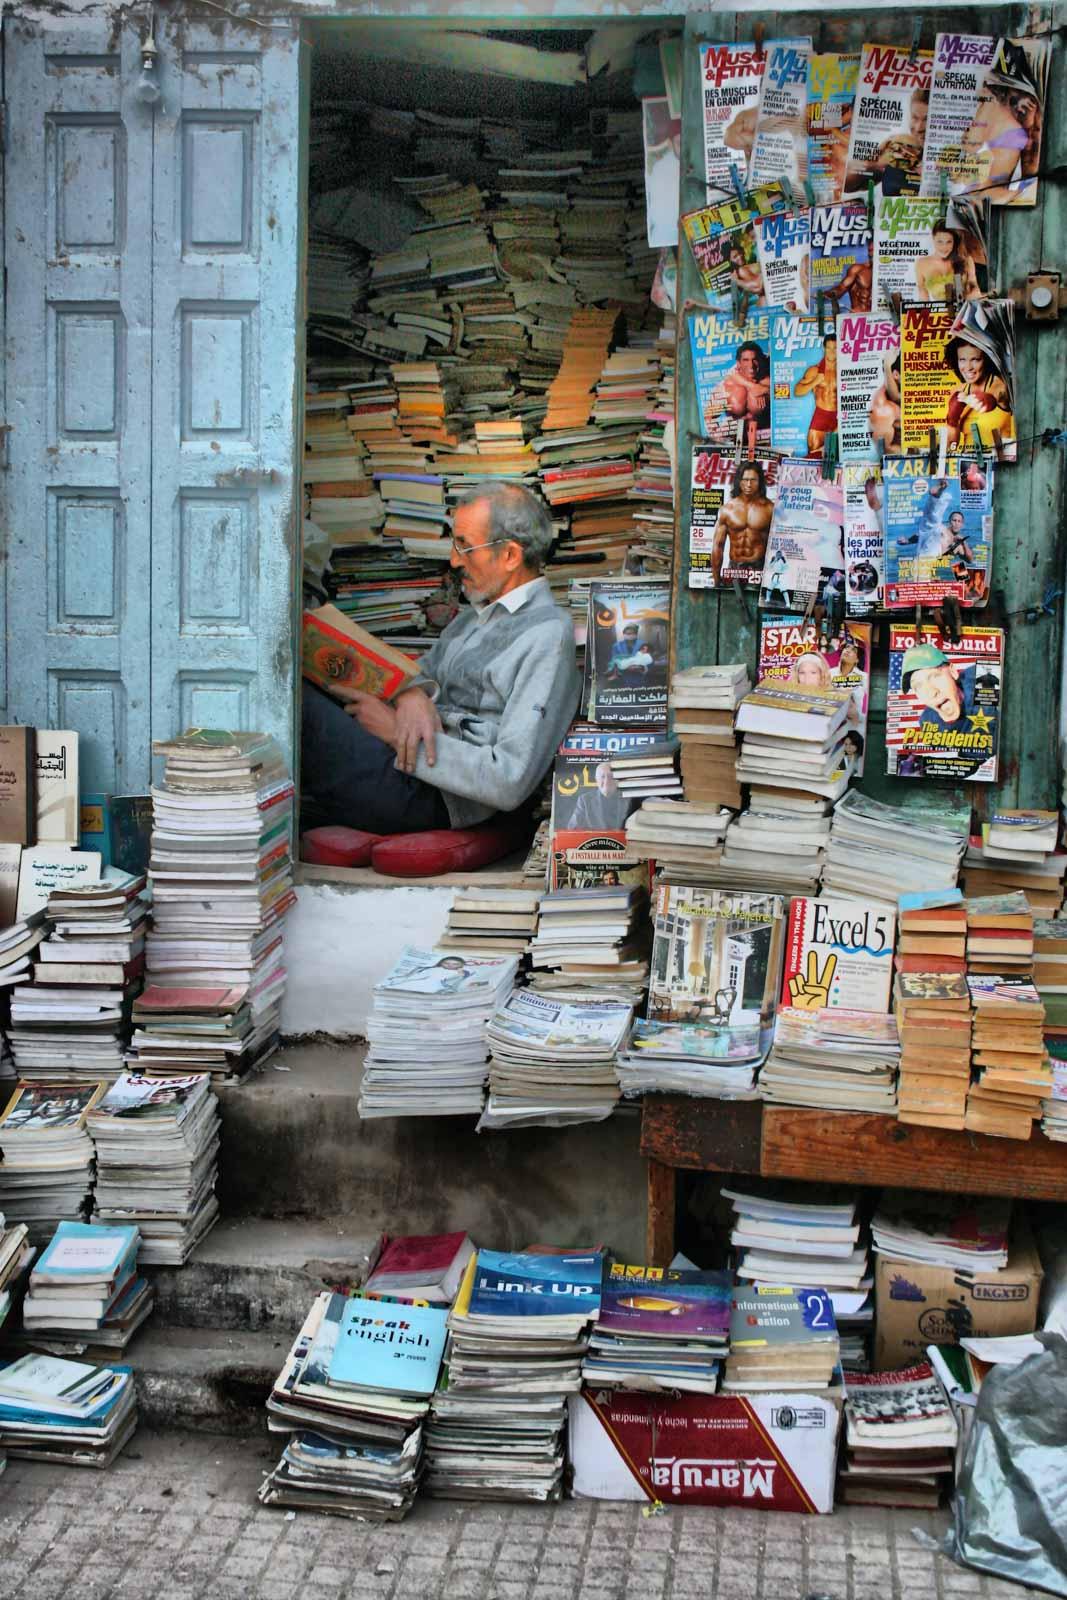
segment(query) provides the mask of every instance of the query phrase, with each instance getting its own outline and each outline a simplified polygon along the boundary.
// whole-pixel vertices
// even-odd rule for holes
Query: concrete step
[[[152,1427],[177,1427],[201,1432],[246,1436],[266,1431],[265,1403],[292,1341],[280,1327],[274,1332],[243,1332],[164,1328],[152,1319],[130,1344],[122,1359],[134,1368],[142,1419]]]
[[[184,1267],[149,1268],[157,1296],[152,1324],[169,1328],[270,1333],[279,1327],[287,1335],[298,1329],[314,1296],[325,1287],[344,1289],[361,1286],[378,1236],[353,1229],[346,1219],[299,1221],[239,1217],[220,1220]]]
[[[535,1128],[477,1134],[473,1117],[431,1117],[360,1120],[357,1107],[364,1045],[302,1042],[285,1047],[248,1083],[219,1092],[223,1125],[218,1191],[224,1217],[321,1222],[325,1218],[344,1218],[353,1243],[381,1232],[430,1233],[463,1229],[485,1247],[514,1250],[535,1241],[564,1245],[606,1242],[625,1259],[643,1260],[645,1220],[645,1170],[639,1147],[639,1116],[635,1107],[625,1105],[606,1121],[559,1129]]]

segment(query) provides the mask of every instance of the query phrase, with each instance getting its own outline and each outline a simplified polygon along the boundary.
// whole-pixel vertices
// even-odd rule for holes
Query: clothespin
[[[948,177],[946,170],[941,170],[939,178],[939,195],[942,212],[942,216],[947,218],[949,202]]]
[[[734,458],[736,463],[741,463],[744,448],[745,436],[745,422],[743,418],[738,420],[736,433],[735,450]]]
[[[875,190],[873,178],[868,178],[867,185],[867,228],[873,232],[875,221]]]
[[[764,42],[765,26],[763,22],[757,22],[754,27],[755,55],[757,60],[762,60],[764,56]]]
[[[1042,433],[1040,442],[1044,446],[1067,446],[1067,428],[1061,427],[1060,429],[1046,428]]]
[[[825,297],[823,291],[819,291],[817,295],[817,306],[818,328],[820,336],[826,335],[825,318]]]
[[[963,299],[963,281],[961,273],[955,273],[948,288],[949,302],[950,306],[954,308]]]
[[[746,205],[747,193],[740,172],[736,164],[731,162],[730,169],[731,181],[734,187],[736,198],[742,207]]]
[[[890,295],[890,299],[893,311],[899,321],[902,309],[902,296],[900,291],[893,291]]]
[[[731,313],[734,322],[739,325],[744,322],[744,309],[745,293],[737,283],[731,285]]]
[[[1005,459],[1004,442],[1001,433],[999,429],[993,429],[993,436],[994,445],[997,462],[1001,462]]]
[[[972,423],[971,428],[975,451],[984,456],[985,450],[977,423]]]
[[[961,637],[962,617],[960,603],[957,597],[953,595],[946,595],[943,600],[939,622],[940,629],[951,644],[959,644]]]
[[[931,427],[928,431],[928,453],[927,470],[930,475],[935,475],[937,468],[937,437],[934,429]]]
[[[751,612],[743,585],[739,576],[733,577],[733,586],[734,592],[741,606],[746,622],[750,622],[752,619]]]
[[[809,207],[815,207],[816,201],[814,187],[811,178],[806,176],[803,182],[806,202]]]
[[[838,462],[838,434],[835,430],[827,434],[824,441],[821,463],[821,479],[832,481],[835,475]]]
[[[938,448],[937,473],[938,477],[945,477],[947,470],[948,434],[947,425],[943,424],[938,428]]]
[[[914,18],[913,24],[911,44],[909,52],[909,63],[914,64],[916,59],[920,44],[922,29],[922,20],[921,15]]]
[[[921,644],[923,635],[922,605],[916,601],[915,610],[915,628],[916,642]]]
[[[777,181],[779,181],[786,203],[786,208],[791,211],[796,211],[798,208],[795,193],[790,179],[784,175]]]

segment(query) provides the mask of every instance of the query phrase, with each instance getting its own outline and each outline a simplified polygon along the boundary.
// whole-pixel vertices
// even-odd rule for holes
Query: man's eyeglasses
[[[513,541],[509,538],[500,538],[475,545],[471,545],[461,537],[453,535],[450,542],[454,551],[461,556],[486,548]]]

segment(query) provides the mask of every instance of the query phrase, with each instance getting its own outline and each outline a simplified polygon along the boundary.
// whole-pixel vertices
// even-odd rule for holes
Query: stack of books
[[[94,1201],[94,1222],[135,1224],[140,1232],[139,1262],[143,1265],[182,1265],[217,1219],[219,1207],[214,1192],[217,1173],[220,1122],[217,1101],[206,1074],[164,1081],[127,1075],[116,1081],[88,1114],[88,1129],[96,1150],[97,1180]]]
[[[117,1365],[95,1366],[56,1356],[32,1353],[23,1356],[0,1369],[0,1449],[11,1458],[99,1468],[108,1468],[134,1434],[137,1424],[136,1395],[131,1368]]]
[[[446,1312],[441,1308],[322,1292],[316,1298],[280,1372],[267,1403],[269,1431],[289,1435],[282,1457],[259,1491],[260,1502],[269,1506],[318,1510],[370,1520],[400,1521],[410,1509],[417,1491],[422,1463],[422,1432],[430,1397],[437,1384],[446,1333]]]
[[[427,1115],[477,1115],[483,1108],[488,1056],[485,1026],[499,1003],[512,990],[519,961],[515,955],[485,955],[406,947],[386,977],[376,984],[366,1029],[369,1042],[359,1103],[360,1117]]]
[[[86,1127],[87,1115],[105,1093],[106,1083],[87,1084],[73,1080],[56,1080],[45,1083],[18,1083],[0,1118],[0,1150],[4,1151],[0,1171],[0,1205],[8,1222],[26,1223],[32,1244],[40,1244],[50,1238],[59,1222],[83,1220],[93,1182],[93,1144]]]
[[[841,1503],[937,1509],[943,1488],[951,1488],[957,1440],[957,1425],[944,1388],[929,1363],[920,1363],[912,1367],[886,1372],[847,1375],[845,1394],[845,1453],[837,1488],[837,1498]]]
[[[715,803],[648,799],[628,817],[625,824],[627,854],[642,860],[654,860],[662,870],[706,871],[717,866],[722,854],[722,847],[732,814]]]
[[[759,1074],[759,1093],[766,1102],[893,1115],[897,1108],[897,1073],[901,1055],[896,1023],[890,1014],[827,1007],[814,1010],[785,1006],[778,1011],[773,1048]]]
[[[144,1073],[159,1078],[185,1078],[191,1069],[209,1075],[213,1083],[238,1082],[247,1069],[246,1057],[254,1029],[247,988],[242,985],[173,987],[149,984],[134,1001],[132,1013],[135,1028],[129,1061]]]
[[[735,727],[743,735],[736,769],[738,780],[762,787],[837,801],[849,785],[842,753],[851,699],[847,692],[805,690],[767,681],[746,692],[737,708]]]
[[[770,1046],[771,1031],[754,1023],[732,1027],[709,1022],[663,1022],[635,1019],[629,1037],[617,1057],[617,1074],[623,1096],[632,1097],[651,1092],[681,1093],[726,1100],[757,1100],[756,1073]]]
[[[108,866],[97,881],[53,889],[44,912],[51,931],[36,948],[32,988],[17,987],[13,994],[11,1042],[17,1073],[29,1082],[59,1075],[92,1082],[112,1078],[122,1071],[129,1034],[129,1001],[141,985],[147,906],[142,894],[147,880]]]
[[[822,893],[885,901],[895,906],[901,893],[954,887],[967,838],[970,813],[969,805],[956,811],[924,809],[920,814],[880,802],[853,789],[835,805],[822,882]]]
[[[455,890],[445,932],[438,942],[439,948],[469,950],[481,953],[524,955],[536,928],[539,896],[535,889],[476,887]]]
[[[901,1047],[897,1113],[899,1121],[937,1127],[962,1129],[971,1075],[971,999],[966,977],[957,973],[897,972],[894,985],[894,1007]]]
[[[683,786],[678,771],[679,740],[675,738],[661,740],[632,752],[624,752],[610,755],[610,765],[620,792],[637,798],[681,796]]]
[[[760,1287],[784,1283],[794,1288],[824,1288],[831,1300],[839,1334],[842,1366],[845,1370],[863,1370],[869,1361],[869,1333],[874,1324],[873,1285],[869,1257],[869,1230],[860,1217],[857,1198],[842,1191],[814,1186],[750,1182],[742,1186],[722,1187],[721,1194],[732,1203],[734,1215],[731,1243],[737,1252],[736,1277]]]
[[[589,1326],[598,1311],[602,1271],[601,1253],[552,1254],[479,1252],[470,1264],[448,1321],[449,1337],[444,1381],[433,1398],[426,1438],[427,1492],[446,1498],[544,1502],[561,1498],[564,1461],[563,1430],[567,1396],[580,1390],[582,1361],[589,1342]]]
[[[1044,1042],[1045,1007],[1035,986],[1022,978],[969,975],[967,980],[972,1002],[972,1065],[977,1075],[967,1095],[964,1126],[971,1131],[1025,1140],[1030,1138],[1034,1123],[1042,1114],[1042,1103],[1053,1091],[1053,1077]]]
[[[22,1306],[24,1330],[32,1340],[46,1342],[51,1350],[66,1348],[79,1352],[88,1346],[122,1350],[150,1313],[154,1296],[147,1279],[138,1275],[139,1232],[136,1226],[107,1226],[66,1222],[61,1223],[30,1273],[28,1292]]]
[[[958,888],[946,888],[902,894],[898,901],[899,934],[895,964],[896,971],[918,973],[963,973],[967,970],[966,950],[968,927],[968,909]]]
[[[717,1390],[721,1362],[728,1350],[732,1280],[729,1272],[632,1266],[614,1262],[605,1269],[598,1313],[582,1368],[583,1382],[588,1385],[656,1392],[677,1391],[710,1394]]]
[[[1012,1201],[994,1197],[952,1196],[889,1190],[883,1192],[871,1223],[873,1251],[896,1261],[926,1264],[973,1274],[996,1271],[1008,1265]]]
[[[1067,918],[1037,919],[1034,924],[1034,966],[1033,981],[1046,1002],[1056,997],[1067,996]]]
[[[1046,1138],[1059,1142],[1067,1142],[1067,1061],[1055,1054],[1050,1057],[1052,1081],[1051,1088],[1042,1101],[1042,1114],[1041,1129]]]
[[[673,731],[681,746],[681,768],[686,797],[690,802],[739,809],[742,800],[737,772],[737,751],[733,720],[739,702],[751,687],[746,665],[736,664],[688,668],[673,674],[668,695]]]
[[[966,961],[968,974],[998,974],[1002,972],[1021,977],[1032,975],[1034,955],[1034,915],[1026,896],[1017,892],[966,900]]]
[[[753,790],[750,806],[733,819],[726,834],[717,880],[741,887],[771,887],[783,893],[797,894],[814,893],[820,881],[831,827],[829,802],[815,796],[790,796],[784,791]]]
[[[604,1119],[612,1113],[620,1097],[616,1060],[633,1018],[633,1006],[623,1001],[590,997],[573,1001],[528,990],[515,990],[495,1011],[486,1031],[491,1053],[488,1102],[478,1125],[479,1130],[541,1124],[556,1126]]]
[[[291,837],[294,789],[278,745],[269,735],[198,729],[152,747],[166,761],[162,783],[152,788],[153,822],[149,870],[153,907],[146,957],[149,979],[173,988],[244,984],[251,1023],[236,1065],[241,1076],[277,1047],[280,1008],[285,980],[281,922],[295,902],[291,879]],[[182,1055],[183,1032],[172,1035],[166,1065],[182,1074],[197,1069],[197,1050]],[[134,1039],[135,1054],[143,1042],[139,1033]]]
[[[962,869],[964,891],[968,898],[1017,892],[1024,894],[1036,917],[1054,917],[1063,905],[1067,852],[1058,849],[1058,819],[1054,811],[996,810],[990,823],[983,824],[978,834],[971,836]]]
[[[37,949],[48,933],[43,909],[26,918],[18,920],[0,930],[0,991],[16,985],[30,982],[32,978],[32,965]],[[11,1031],[8,1027],[4,1029],[5,1034]]]
[[[644,990],[648,977],[647,918],[648,895],[643,886],[625,884],[556,889],[540,897],[537,929],[528,949],[537,989],[588,995],[601,992],[607,983],[614,993],[623,992],[637,1002]]]
[[[28,1230],[26,1224],[20,1223],[9,1226],[5,1225],[6,1220],[0,1213],[0,1329],[4,1325],[23,1286],[23,1278],[36,1254],[34,1247],[28,1243]]]
[[[832,1304],[825,1288],[797,1289],[780,1285],[757,1287],[737,1286],[731,1301],[730,1344],[722,1386],[725,1393],[814,1391],[830,1389],[840,1368],[840,1348]]]

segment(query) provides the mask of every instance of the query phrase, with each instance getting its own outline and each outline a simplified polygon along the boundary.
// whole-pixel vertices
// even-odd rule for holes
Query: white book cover
[[[21,857],[16,915],[22,920],[45,908],[52,890],[69,888],[99,880],[102,862],[101,852],[77,851],[66,845],[46,845],[23,849]]]
[[[886,1013],[889,1006],[896,921],[895,912],[880,904],[856,900],[798,897],[791,902],[780,1004],[806,1010],[845,1008],[853,1011]]]
[[[80,816],[79,797],[79,736],[76,732],[45,729],[38,729],[36,735],[37,842],[42,845],[51,844],[77,845],[79,837]]]

